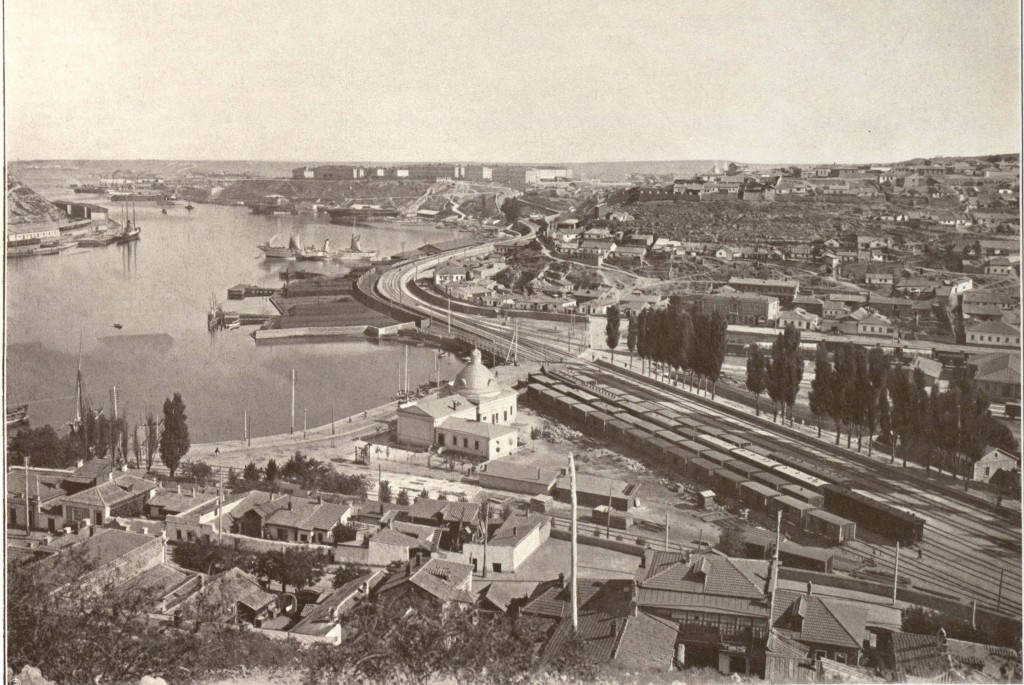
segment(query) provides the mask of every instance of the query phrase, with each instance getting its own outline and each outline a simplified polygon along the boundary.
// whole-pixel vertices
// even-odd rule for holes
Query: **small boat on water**
[[[257,246],[264,254],[264,259],[277,259],[294,260],[301,251],[301,246],[299,241],[295,236],[289,237],[289,243],[287,247],[275,244],[280,235],[276,234],[265,243]]]
[[[8,428],[26,423],[28,421],[29,405],[18,405],[6,409],[6,425]]]
[[[303,261],[327,261],[330,257],[330,244],[329,240],[325,240],[323,248],[318,250],[314,247],[307,248],[298,252],[296,256],[297,259]]]
[[[195,207],[190,203],[186,205],[185,209],[189,212],[190,212],[194,211]]]
[[[352,204],[346,207],[342,207],[332,208],[327,210],[331,217],[331,223],[338,224],[346,224],[352,220],[362,220],[367,221],[377,219],[382,219],[388,217],[397,217],[399,213],[398,209],[383,207],[379,205],[359,204]]]
[[[124,208],[124,224],[121,232],[115,235],[115,242],[120,244],[134,241],[140,239],[141,231],[135,220],[135,208],[133,203],[132,210],[132,217],[129,219],[127,215],[127,204]]]

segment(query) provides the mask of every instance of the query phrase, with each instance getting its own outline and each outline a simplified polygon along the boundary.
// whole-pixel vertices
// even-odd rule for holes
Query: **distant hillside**
[[[244,180],[233,183],[224,189],[213,201],[224,203],[253,202],[272,194],[281,195],[295,201],[307,202],[324,201],[342,202],[352,199],[362,199],[371,200],[376,204],[391,199],[397,205],[413,200],[421,196],[432,184],[427,182],[405,181],[320,181],[312,180],[296,181],[280,179],[282,180]]]
[[[18,181],[9,177],[7,195],[7,225],[34,224],[58,224],[66,222],[68,218],[66,214],[40,195]]]

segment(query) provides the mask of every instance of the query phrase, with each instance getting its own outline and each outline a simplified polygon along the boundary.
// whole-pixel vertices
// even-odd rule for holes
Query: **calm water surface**
[[[390,401],[398,390],[405,351],[402,345],[362,341],[267,344],[256,345],[247,328],[208,334],[205,321],[211,294],[233,311],[274,311],[266,298],[226,301],[226,289],[240,282],[280,287],[279,271],[289,262],[265,262],[256,245],[278,233],[284,241],[293,232],[307,245],[330,239],[333,247],[347,246],[352,228],[332,225],[310,215],[266,217],[252,216],[243,208],[201,205],[189,216],[182,202],[163,215],[159,206],[142,202],[135,207],[143,239],[133,244],[75,250],[55,256],[14,259],[7,261],[7,404],[30,403],[31,424],[62,426],[72,417],[75,379],[81,335],[83,372],[91,405],[109,407],[109,389],[117,385],[119,410],[134,423],[150,411],[159,416],[164,398],[180,391],[185,401],[193,443],[242,437],[243,412],[248,410],[254,436],[288,431],[290,419],[290,371],[297,371],[296,422],[301,428],[303,407],[307,409],[309,427],[330,422],[332,406],[338,418]],[[363,246],[385,255],[454,237],[452,230],[382,225],[359,226]],[[22,181],[51,199],[72,197],[65,178],[48,170],[50,175],[33,179],[30,171],[21,172]],[[409,347],[409,382],[415,385],[434,378],[434,350]],[[463,364],[457,360],[441,360],[441,378],[451,378]],[[339,269],[340,265],[306,264],[302,268]],[[121,209],[110,204],[112,219]],[[95,201],[94,196],[78,196],[82,201]],[[133,339],[138,334],[163,334]]]

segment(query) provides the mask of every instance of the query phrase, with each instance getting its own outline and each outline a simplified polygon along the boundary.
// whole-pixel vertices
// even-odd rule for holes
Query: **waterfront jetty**
[[[278,289],[261,286],[242,284],[238,284],[228,289],[227,294],[228,299],[235,300],[245,299],[249,297],[268,297],[278,292]]]

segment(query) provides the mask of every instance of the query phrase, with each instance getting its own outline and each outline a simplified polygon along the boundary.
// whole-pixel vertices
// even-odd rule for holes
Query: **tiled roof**
[[[323,635],[327,633],[337,624],[336,617],[350,610],[354,605],[364,583],[371,589],[383,579],[383,573],[378,570],[356,578],[321,599],[289,632],[310,635]]]
[[[438,598],[442,600],[447,600],[465,603],[475,603],[475,596],[461,586],[471,584],[473,567],[467,564],[463,564],[435,558],[431,558],[410,576],[409,581]]]
[[[321,503],[297,497],[288,496],[274,502],[274,504],[287,499],[286,506],[277,509],[264,518],[264,523],[284,527],[295,528],[301,530],[329,530],[341,520],[350,509],[349,505],[325,502]]]
[[[944,367],[940,361],[929,359],[925,357],[917,356],[912,361],[910,365],[910,369],[919,369],[927,376],[934,378],[938,378],[942,372]]]
[[[61,489],[60,484],[63,478],[52,473],[40,472],[30,468],[28,476],[28,491],[30,500],[36,500],[37,491],[41,502],[65,495],[65,491]],[[6,488],[8,496],[17,496],[24,497],[26,489],[26,480],[24,470],[9,470],[6,479]]]
[[[1021,372],[1021,361],[1019,355],[1008,353],[997,353],[976,357],[969,364],[976,369],[974,381],[982,381],[1015,384],[1020,384]]]
[[[989,321],[976,324],[967,328],[966,333],[975,333],[1019,336],[1020,332],[1015,328],[1007,324],[1000,321]]]
[[[420,541],[416,538],[391,529],[383,529],[374,534],[369,543],[383,544],[411,548],[419,548],[423,546]]]
[[[182,512],[216,498],[217,494],[216,490],[206,490],[198,488],[194,489],[190,487],[179,492],[175,490],[160,490],[147,502],[147,506],[159,507],[173,513]]]
[[[776,603],[776,612],[778,616],[772,624],[793,631],[794,637],[802,642],[832,645],[855,649],[860,648],[866,635],[867,608],[862,605],[839,601],[814,595],[809,596],[793,592],[779,591]]]
[[[666,671],[671,670],[675,655],[675,646],[678,633],[678,624],[640,611],[637,615],[627,618],[615,651],[614,660],[626,668],[647,671]]]
[[[136,497],[142,493],[159,487],[155,482],[129,475],[121,475],[110,481],[104,481],[95,486],[74,494],[65,497],[64,502],[74,505],[97,507],[115,506]]]
[[[436,550],[444,531],[440,528],[400,521],[393,521],[389,526],[394,530],[404,534],[415,538],[430,551]]]
[[[94,481],[104,476],[112,470],[110,459],[93,459],[84,462],[82,466],[76,468],[73,474],[69,475],[67,479],[79,481]]]
[[[736,559],[713,553],[692,556],[687,562],[682,554],[654,552],[645,554],[646,568],[638,572],[638,582],[641,588],[689,594],[701,594],[732,598],[763,599],[765,585],[767,581],[767,562],[758,560]]]
[[[514,514],[503,522],[501,526],[495,531],[490,540],[490,545],[503,546],[516,546],[535,530],[545,525],[549,521],[548,517],[538,514]]]
[[[124,584],[120,586],[120,590],[128,592],[138,592],[143,593],[148,597],[159,598],[192,575],[191,574],[164,563],[147,569]]]
[[[576,636],[582,643],[582,647],[586,660],[593,663],[602,663],[610,661],[613,657],[626,619],[599,612],[581,611],[578,617],[578,626]],[[573,638],[573,629],[571,617],[561,619],[541,653],[541,664],[547,664],[558,658],[571,643]]]
[[[628,613],[629,596],[633,581],[623,580],[606,580],[582,578],[578,582],[578,604],[580,608],[587,608],[623,616]],[[570,582],[567,577],[564,589],[558,580],[546,581],[538,585],[522,608],[522,613],[552,618],[559,618],[571,615],[571,593]]]
[[[487,600],[499,610],[504,612],[508,610],[514,600],[521,598],[521,595],[516,595],[513,583],[492,583],[480,592],[480,597]]]
[[[219,602],[223,602],[226,606],[231,607],[238,603],[254,611],[258,611],[273,603],[275,599],[274,595],[263,590],[255,579],[247,573],[237,568],[233,568],[209,579],[202,594],[216,593],[211,595]]]

